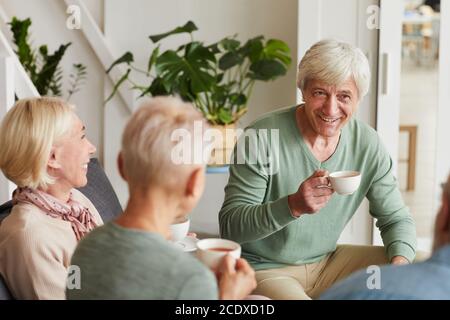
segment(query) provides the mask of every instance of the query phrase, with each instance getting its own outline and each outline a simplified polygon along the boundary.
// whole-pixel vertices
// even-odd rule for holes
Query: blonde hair
[[[323,81],[328,85],[337,85],[341,84],[351,76],[354,80],[358,90],[358,98],[361,99],[367,94],[370,84],[370,69],[368,61],[366,57],[361,50],[347,43],[331,39],[320,41],[313,45],[306,53],[299,64],[297,79],[297,85],[300,90],[305,91],[308,81],[313,80]]]
[[[48,184],[54,183],[54,178],[47,173],[47,166],[51,151],[52,146],[62,137],[71,130],[71,124],[73,121],[73,107],[61,99],[50,97],[42,97],[19,100],[15,104],[8,112],[2,122],[0,128],[0,168],[6,177],[20,187],[41,188],[45,190]]]
[[[200,121],[204,129],[208,126],[201,113],[193,107],[191,103],[186,103],[175,97],[156,97],[142,104],[132,116],[127,124],[122,137],[122,148],[121,152],[124,163],[124,172],[128,181],[146,189],[151,185],[173,187],[186,174],[189,164],[178,164],[173,161],[172,152],[179,142],[174,140],[172,135],[177,129],[186,130],[192,135],[195,121]]]

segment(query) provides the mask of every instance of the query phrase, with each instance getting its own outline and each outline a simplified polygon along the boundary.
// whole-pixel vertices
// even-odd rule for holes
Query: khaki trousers
[[[322,293],[336,282],[345,278],[352,273],[360,269],[364,269],[371,265],[379,265],[388,263],[384,247],[378,246],[369,246],[339,245],[335,251],[327,256],[319,262],[302,265],[256,271],[257,288],[253,292],[253,294],[262,295],[277,300],[306,300],[318,298]]]

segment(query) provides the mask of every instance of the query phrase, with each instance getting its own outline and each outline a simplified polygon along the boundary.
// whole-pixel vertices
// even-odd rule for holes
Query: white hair
[[[306,89],[308,81],[312,80],[316,80],[324,82],[328,85],[340,85],[351,77],[355,82],[358,92],[358,98],[361,99],[367,94],[370,84],[370,69],[368,61],[366,57],[361,50],[347,43],[330,39],[320,41],[313,45],[306,53],[299,64],[298,68],[297,83],[298,88],[303,91]]]
[[[153,185],[172,187],[180,183],[180,179],[187,173],[189,165],[175,164],[172,158],[172,151],[179,142],[172,139],[173,132],[180,129],[192,133],[196,121],[202,121],[203,129],[208,127],[202,114],[190,103],[186,103],[175,97],[155,97],[142,104],[131,117],[126,126],[123,135],[121,152],[124,163],[124,172],[128,182],[139,186],[145,189]],[[193,138],[202,139],[202,136]]]

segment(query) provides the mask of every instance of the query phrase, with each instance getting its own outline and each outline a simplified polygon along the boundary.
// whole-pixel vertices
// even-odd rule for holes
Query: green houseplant
[[[40,95],[44,95],[63,96],[62,89],[63,72],[59,65],[66,51],[72,43],[63,44],[56,50],[52,53],[48,52],[47,45],[41,45],[37,50],[32,48],[29,38],[29,28],[32,22],[29,18],[22,20],[13,17],[9,24],[13,37],[13,41],[16,47],[15,53],[35,86]],[[72,65],[73,71],[69,76],[69,88],[67,94],[67,100],[70,100],[73,94],[79,91],[87,75],[86,67],[80,63],[76,63]]]
[[[226,37],[214,43],[208,44],[195,40],[192,33],[199,29],[191,20],[185,24],[165,33],[149,36],[150,40],[157,45],[150,54],[146,70],[139,69],[134,64],[133,54],[129,52],[125,53],[111,65],[107,72],[119,64],[127,64],[127,70],[114,86],[113,91],[107,100],[111,99],[122,84],[128,81],[132,84],[132,89],[140,91],[140,96],[173,95],[179,95],[182,99],[192,102],[212,125],[228,126],[237,122],[247,112],[247,106],[255,81],[267,81],[274,80],[286,73],[291,61],[290,50],[286,43],[277,39],[265,40],[264,36],[257,36],[242,43],[237,39],[237,35]],[[177,48],[161,52],[159,42],[167,37],[182,33],[189,34],[188,41]],[[133,70],[144,74],[149,80],[146,85],[137,84],[130,79],[130,74]]]

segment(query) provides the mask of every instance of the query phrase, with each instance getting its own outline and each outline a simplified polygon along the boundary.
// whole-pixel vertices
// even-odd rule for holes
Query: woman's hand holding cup
[[[257,282],[256,284],[255,272],[245,259],[240,258],[236,260],[228,254],[223,257],[219,266],[218,275],[219,299],[224,300],[239,300],[243,299],[251,293],[256,288]]]

